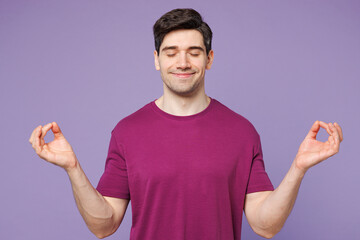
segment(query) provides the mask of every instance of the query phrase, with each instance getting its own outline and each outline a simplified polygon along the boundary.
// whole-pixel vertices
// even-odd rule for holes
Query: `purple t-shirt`
[[[137,111],[121,120],[112,131],[105,171],[98,184],[97,189],[102,195],[117,198],[131,199],[132,213],[132,224],[130,236],[130,240],[197,240],[201,239],[212,240],[241,240],[241,227],[245,195],[252,192],[274,190],[273,186],[265,171],[259,134],[248,120],[211,97],[211,102],[204,110],[196,114],[188,116],[177,116],[166,113],[155,104],[155,100],[147,104]]]

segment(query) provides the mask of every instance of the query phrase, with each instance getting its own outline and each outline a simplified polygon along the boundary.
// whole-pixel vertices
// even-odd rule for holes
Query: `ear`
[[[214,54],[213,50],[210,50],[208,56],[207,55],[207,60],[206,69],[210,69],[213,62],[214,56]]]
[[[159,57],[156,50],[154,50],[154,58],[155,68],[156,70],[160,70]]]

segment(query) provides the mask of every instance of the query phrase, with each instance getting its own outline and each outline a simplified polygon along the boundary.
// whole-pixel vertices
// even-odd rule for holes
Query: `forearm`
[[[343,139],[342,129],[337,123],[333,124],[331,123],[327,124],[321,121],[315,121],[309,132],[300,146],[294,161],[285,177],[279,186],[274,191],[258,193],[251,193],[247,195],[247,204],[245,208],[251,226],[255,232],[262,236],[270,238],[280,231],[291,211],[294,205],[299,189],[300,185],[305,173],[308,169],[334,155],[339,151],[340,143]],[[324,142],[317,141],[316,137],[320,129],[320,127],[325,128],[329,135],[328,141]]]
[[[278,187],[272,192],[259,204],[258,209],[256,215],[263,231],[272,236],[279,232],[283,226],[290,213],[293,208],[299,189],[300,185],[305,173],[295,167],[295,161],[294,161],[286,175]]]
[[[105,236],[110,234],[114,231],[115,225],[114,227],[113,209],[111,206],[97,190],[92,186],[90,182],[86,176],[79,163],[77,162],[76,166],[70,170],[66,170],[67,173],[71,182],[73,193],[78,209],[84,220],[89,229],[97,236]]]

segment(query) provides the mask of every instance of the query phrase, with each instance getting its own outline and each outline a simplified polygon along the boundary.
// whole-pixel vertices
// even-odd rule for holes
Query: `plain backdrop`
[[[291,165],[299,146],[315,120],[339,123],[343,129],[344,139],[337,155],[310,169],[303,180],[295,206],[283,229],[273,239],[282,240],[324,239],[328,240],[349,239],[360,239],[359,174],[359,153],[360,53],[360,2],[351,0],[247,1],[212,1],[206,0],[160,1],[68,0],[64,1],[44,0],[0,0],[0,112],[1,116],[0,173],[0,239],[96,239],[87,228],[76,208],[68,178],[64,170],[46,162],[37,156],[28,141],[31,133],[36,126],[56,121],[73,147],[90,181],[95,187],[103,172],[111,131],[119,120],[161,96],[163,89],[159,72],[155,70],[153,57],[154,45],[152,26],[161,15],[175,8],[193,8],[200,12],[213,31],[214,64],[206,73],[205,84],[206,93],[251,121],[261,136],[266,170],[275,187],[279,185]],[[115,234],[107,239],[129,239],[131,224],[131,201],[123,222]],[[242,239],[263,239],[255,234],[244,219]],[[321,141],[327,141],[327,133],[322,128],[318,136]],[[52,140],[52,134],[48,134],[46,141]]]

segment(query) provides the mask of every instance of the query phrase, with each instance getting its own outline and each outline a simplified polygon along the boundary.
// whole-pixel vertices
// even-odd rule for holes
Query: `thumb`
[[[316,136],[320,128],[320,121],[315,121],[307,135],[306,138],[316,139]]]
[[[55,137],[59,137],[63,136],[62,132],[61,132],[60,128],[56,122],[52,122],[52,131]]]

